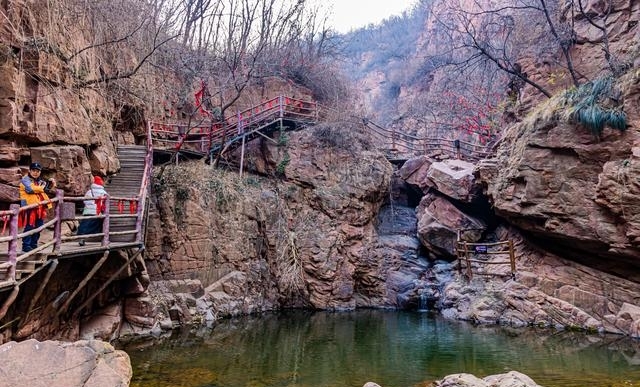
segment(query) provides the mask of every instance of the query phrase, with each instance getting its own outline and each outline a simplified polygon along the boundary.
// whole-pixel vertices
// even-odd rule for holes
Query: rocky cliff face
[[[378,152],[367,150],[368,142],[358,138],[353,131],[338,131],[322,126],[295,133],[280,148],[267,141],[254,148],[262,151],[249,155],[264,172],[276,171],[287,153],[289,161],[283,172],[289,181],[253,175],[239,180],[236,172],[222,172],[208,169],[200,163],[167,167],[158,183],[166,186],[157,190],[157,212],[150,222],[148,268],[155,279],[144,296],[129,300],[124,312],[127,320],[136,325],[122,325],[121,335],[153,332],[180,324],[199,322],[214,325],[216,318],[290,307],[338,310],[362,307],[410,308],[432,308],[441,295],[442,285],[451,279],[451,264],[437,259],[423,249],[417,235],[415,209],[420,196],[410,190],[398,175],[391,176],[391,165]],[[118,318],[96,317],[94,337],[103,337],[109,331],[105,320],[119,322]]]
[[[86,78],[99,77],[97,62],[104,61],[88,51],[78,56],[75,62],[65,62],[63,58],[92,44],[88,29],[71,37],[65,26],[74,22],[66,19],[68,15],[54,21],[48,18],[46,11],[31,1],[8,1],[3,4],[2,13],[5,21],[0,29],[0,149],[2,154],[0,164],[0,201],[15,201],[14,189],[20,176],[31,161],[40,161],[45,169],[44,176],[56,178],[60,188],[73,195],[83,194],[90,183],[91,173],[100,174],[114,173],[120,168],[115,153],[115,135],[112,130],[112,120],[117,112],[105,96],[105,91],[95,87],[74,87],[73,78],[75,66],[82,64]]]
[[[260,166],[264,172],[282,173],[283,180],[253,175],[240,180],[235,172],[214,171],[199,162],[169,167],[156,176],[156,213],[151,222],[148,239],[149,269],[157,278],[198,278],[204,287],[206,308],[220,315],[235,314],[289,307],[310,307],[320,309],[351,309],[357,307],[403,307],[416,300],[423,289],[427,263],[419,257],[420,245],[416,237],[414,211],[401,202],[380,211],[389,194],[392,168],[383,155],[370,148],[368,140],[351,127],[315,126],[300,132],[285,133],[286,140],[279,139],[280,146],[265,140],[247,156],[251,164]]]
[[[639,73],[635,70],[622,78],[619,84],[629,125],[624,132],[607,128],[599,138],[581,126],[561,120],[563,107],[558,107],[556,101],[551,101],[529,117],[521,124],[509,128],[504,136],[494,165],[486,164],[478,170],[497,213],[540,240],[552,241],[563,255],[638,281],[638,272],[628,269],[634,267],[639,256],[637,217],[635,213],[638,205],[637,185],[635,181],[638,153],[638,128],[640,116],[637,108],[640,94]]]

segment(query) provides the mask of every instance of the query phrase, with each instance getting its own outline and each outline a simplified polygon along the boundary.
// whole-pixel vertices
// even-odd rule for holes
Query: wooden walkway
[[[76,213],[76,206],[85,200],[94,199],[89,197],[65,197],[63,190],[57,190],[54,199],[24,207],[12,203],[9,210],[0,211],[2,231],[0,235],[0,292],[3,296],[0,306],[0,323],[20,292],[22,284],[41,271],[47,268],[47,273],[36,287],[35,296],[31,298],[27,315],[20,317],[25,321],[54,273],[60,259],[94,256],[102,256],[91,261],[92,268],[77,288],[70,290],[71,294],[59,310],[59,314],[65,311],[72,301],[106,261],[111,251],[127,249],[131,249],[130,257],[117,273],[123,270],[144,251],[144,224],[149,184],[151,179],[153,152],[149,130],[147,136],[147,145],[119,147],[118,151],[121,163],[120,179],[112,179],[106,190],[112,194],[101,199],[105,201],[105,209],[102,214],[91,216],[83,216]],[[104,220],[101,233],[87,235],[74,235],[63,230],[63,223],[98,218]],[[20,232],[18,225],[20,220],[24,221],[28,210],[35,210],[48,205],[53,206],[53,211],[49,210],[42,226],[27,232]],[[38,247],[28,252],[21,252],[22,239],[37,232],[41,233]],[[100,292],[95,292],[79,309],[85,307]],[[102,290],[114,279],[115,275],[103,283]],[[86,241],[82,247],[79,243],[80,239]]]
[[[307,101],[285,96],[278,96],[247,109],[237,112],[221,121],[213,121],[205,119],[176,123],[151,122],[151,133],[154,151],[158,154],[162,153],[173,154],[178,153],[188,157],[201,157],[218,154],[224,154],[259,136],[266,137],[275,130],[286,130],[299,129],[318,122],[319,110],[318,104],[314,101]]]
[[[410,158],[422,155],[436,156],[460,159],[475,162],[493,156],[492,143],[485,145],[477,144],[457,139],[420,137],[400,132],[394,129],[388,129],[368,120],[364,120],[363,124],[368,131],[383,144],[382,149],[390,161],[405,161]]]
[[[225,154],[259,136],[267,137],[270,133],[277,129],[284,130],[299,129],[319,122],[319,118],[324,115],[330,116],[333,111],[312,101],[307,101],[285,96],[279,96],[226,117],[224,121],[214,121],[202,119],[178,123],[151,122],[151,133],[155,155],[165,154],[170,155],[178,154],[188,158],[198,158],[218,154]],[[492,156],[491,144],[483,145],[460,140],[444,138],[431,138],[414,136],[381,126],[369,120],[362,120],[365,130],[378,140],[379,147],[390,161],[402,160],[421,155],[437,155],[468,160],[474,162]]]

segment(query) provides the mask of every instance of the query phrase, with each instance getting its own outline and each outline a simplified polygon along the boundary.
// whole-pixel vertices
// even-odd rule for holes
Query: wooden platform
[[[6,280],[4,276],[0,279],[0,292],[11,288],[22,283],[34,275],[48,264],[52,259],[68,259],[80,257],[86,257],[94,255],[99,255],[106,251],[111,251],[131,248],[142,247],[141,242],[112,242],[106,246],[102,246],[100,242],[86,242],[85,246],[80,246],[78,242],[66,242],[61,244],[59,252],[53,252],[53,247],[50,247],[16,263],[16,281]],[[0,271],[4,268],[8,268],[8,254],[5,247],[4,251],[0,251]]]

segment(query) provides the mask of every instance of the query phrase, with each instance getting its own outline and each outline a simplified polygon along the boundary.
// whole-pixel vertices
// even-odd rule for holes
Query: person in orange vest
[[[104,188],[104,180],[99,176],[95,176],[89,190],[85,193],[85,197],[96,198],[84,200],[84,205],[83,216],[93,216],[103,214],[105,205],[104,198],[108,195]],[[94,218],[92,219],[82,219],[80,222],[77,235],[85,235],[101,233],[102,231],[103,219],[99,218]],[[80,240],[78,245],[83,246],[85,245],[85,240]]]
[[[35,162],[30,165],[28,173],[21,179],[19,186],[19,194],[22,207],[49,200],[48,193],[52,193],[56,186],[55,179],[46,180],[41,177],[42,167],[39,163]],[[52,204],[48,203],[35,208],[23,211],[20,215],[24,225],[24,233],[40,227],[44,224],[44,220],[47,214],[47,209],[52,208]],[[22,248],[23,252],[31,251],[37,247],[40,235],[40,231],[31,235],[22,238]]]

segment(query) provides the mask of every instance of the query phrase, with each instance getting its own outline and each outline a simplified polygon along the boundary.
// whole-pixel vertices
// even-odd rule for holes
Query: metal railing
[[[151,124],[147,128],[145,166],[139,191],[136,197],[105,196],[98,198],[82,196],[64,196],[64,192],[58,189],[54,198],[27,206],[12,204],[9,210],[0,211],[0,219],[3,223],[0,239],[0,251],[6,251],[7,258],[5,262],[0,262],[0,275],[4,273],[4,279],[0,278],[0,283],[16,283],[16,270],[19,263],[26,261],[40,253],[45,253],[50,256],[63,256],[71,253],[76,254],[80,251],[89,253],[127,246],[144,245],[144,237],[142,228],[144,223],[146,199],[152,174],[153,162],[153,146],[151,138]],[[88,235],[62,235],[62,223],[66,221],[80,221],[85,219],[103,219],[102,232]],[[26,215],[29,211],[49,206],[53,205],[52,217],[44,221],[43,225],[26,232],[19,232],[19,220],[22,216],[27,222]],[[52,227],[54,231],[50,240],[46,240],[34,249],[27,252],[19,252],[19,245],[23,238],[39,233]],[[75,214],[75,203],[87,200],[104,200],[104,210],[101,214],[88,216]],[[136,218],[135,226],[131,230],[109,231],[110,220],[117,218]],[[91,248],[85,247],[62,251],[61,247],[64,243],[77,241],[81,239],[94,239],[101,238],[100,245]],[[135,234],[134,242],[123,243],[111,241],[111,237],[119,235],[130,235]],[[73,214],[65,210],[65,205],[73,202]],[[111,213],[111,203],[117,203],[118,214]],[[129,213],[125,213],[125,203],[128,203]],[[7,226],[9,224],[9,234],[5,235]],[[6,250],[1,245],[6,244]]]

